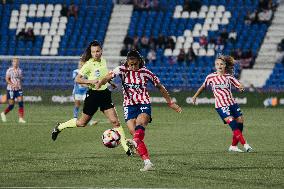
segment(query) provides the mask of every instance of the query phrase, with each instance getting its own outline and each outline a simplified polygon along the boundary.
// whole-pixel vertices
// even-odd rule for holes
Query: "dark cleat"
[[[129,149],[128,150],[126,153],[126,155],[131,156],[133,156],[133,152]]]
[[[56,123],[58,124],[54,127],[56,128],[53,128],[51,135],[52,136],[52,140],[55,141],[56,140],[58,135],[61,131],[59,131],[58,127],[60,124],[61,123]]]

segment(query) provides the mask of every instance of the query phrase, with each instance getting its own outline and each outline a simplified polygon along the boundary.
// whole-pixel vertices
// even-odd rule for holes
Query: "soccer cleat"
[[[150,162],[146,164],[145,165],[142,169],[139,170],[142,172],[154,170],[154,165]]]
[[[126,141],[126,145],[127,145],[129,149],[128,150],[126,153],[128,156],[134,155],[136,152],[136,148],[137,144],[131,139],[127,139]]]
[[[6,116],[4,112],[2,112],[1,115],[2,122],[7,122]]]
[[[90,126],[94,126],[98,124],[98,121],[94,120],[96,121],[91,120],[89,123]]]
[[[58,135],[61,131],[59,131],[58,126],[61,124],[59,123],[58,122],[55,128],[54,127],[51,134],[52,136],[52,140],[55,141],[56,140]]]
[[[19,118],[19,121],[17,122],[22,123],[26,123],[26,122],[23,118]]]
[[[230,146],[228,151],[231,152],[244,152],[242,150],[237,147],[239,146],[231,146],[233,145]]]
[[[252,152],[253,149],[252,148],[249,144],[244,144],[244,149],[245,147],[246,152]]]

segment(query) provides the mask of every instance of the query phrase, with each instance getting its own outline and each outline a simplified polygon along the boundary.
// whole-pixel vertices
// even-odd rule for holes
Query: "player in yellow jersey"
[[[52,139],[55,141],[58,135],[63,129],[68,128],[81,127],[85,127],[99,108],[109,120],[115,129],[120,133],[121,137],[121,143],[127,155],[131,156],[133,152],[129,149],[126,143],[125,135],[123,129],[120,125],[116,110],[112,102],[110,89],[108,91],[107,85],[103,85],[98,89],[96,89],[95,85],[98,79],[101,79],[108,74],[108,71],[106,61],[102,56],[102,47],[98,41],[92,41],[88,46],[81,58],[81,61],[85,63],[79,71],[78,75],[76,76],[75,81],[80,84],[88,85],[88,89],[84,103],[82,116],[78,119],[71,119],[66,122],[58,124],[56,126],[52,131]]]

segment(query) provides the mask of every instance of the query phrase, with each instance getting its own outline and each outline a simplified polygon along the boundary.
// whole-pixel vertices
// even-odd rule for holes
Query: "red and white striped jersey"
[[[121,77],[123,90],[124,99],[123,106],[133,105],[140,104],[147,104],[151,103],[150,101],[150,97],[147,89],[147,85],[148,81],[151,81],[155,86],[159,84],[160,82],[159,78],[149,70],[145,67],[143,67],[136,71],[129,70],[127,67],[123,66],[118,66],[113,70],[111,71],[112,75],[112,77],[114,77],[118,75]]]
[[[209,74],[206,78],[203,84],[205,87],[210,86],[213,92],[215,99],[215,108],[218,108],[232,105],[236,103],[231,91],[231,87],[232,85],[237,88],[239,88],[241,84],[240,83],[236,78],[229,74],[219,75],[216,72]]]
[[[19,68],[15,69],[12,67],[11,67],[7,69],[6,73],[6,77],[9,77],[11,82],[13,83],[14,87],[13,87],[9,84],[7,84],[7,90],[18,90],[22,89],[22,77],[23,79],[22,70]]]

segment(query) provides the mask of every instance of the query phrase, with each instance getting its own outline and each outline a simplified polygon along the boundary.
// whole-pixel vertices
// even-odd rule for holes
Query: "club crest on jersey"
[[[95,73],[95,77],[100,77],[100,70],[96,70]]]

